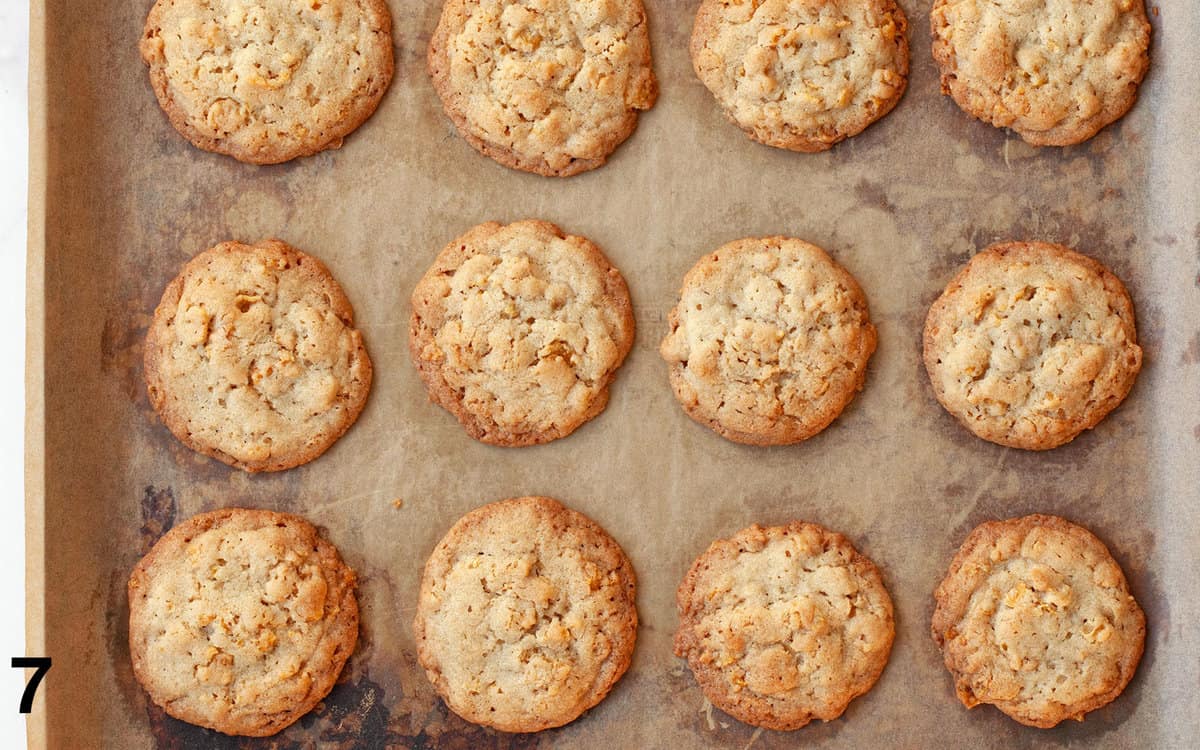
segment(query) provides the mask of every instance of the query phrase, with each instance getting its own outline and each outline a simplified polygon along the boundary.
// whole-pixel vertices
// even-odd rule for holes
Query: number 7
[[[36,668],[34,673],[27,684],[20,701],[19,710],[20,714],[30,714],[33,701],[38,688],[51,665],[51,657],[13,657],[11,665],[14,668]]]

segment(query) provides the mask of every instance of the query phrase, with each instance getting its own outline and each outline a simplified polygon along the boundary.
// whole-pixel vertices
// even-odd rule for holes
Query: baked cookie
[[[610,382],[632,346],[634,331],[632,306],[624,279],[594,244],[543,221],[522,221],[507,225],[490,222],[475,227],[445,247],[413,292],[409,342],[412,355],[433,402],[453,413],[472,437],[494,445],[525,446],[548,442],[567,435],[605,409]]]
[[[1022,724],[1049,729],[1065,719],[1083,720],[1084,715],[1113,701],[1130,681],[1143,652],[1146,625],[1143,612],[1129,591],[1122,571],[1102,542],[1085,529],[1056,516],[1034,515],[982,524],[969,534],[935,593],[936,603],[931,632],[955,681],[957,695],[968,709],[987,702]]]
[[[783,236],[735,240],[702,259],[685,275],[679,301],[669,316],[670,331],[659,348],[669,366],[672,388],[690,417],[731,441],[755,445],[799,443],[825,429],[863,387],[867,362],[876,347],[876,330],[870,322],[866,299],[856,280],[821,249],[801,240]]]
[[[249,472],[284,470],[320,457],[354,422],[364,406],[372,381],[372,367],[359,331],[354,328],[353,309],[337,282],[321,262],[276,239],[252,245],[226,241],[194,257],[166,288],[149,329],[144,350],[144,373],[151,403],[170,432],[190,448]]]
[[[815,718],[828,721],[840,716],[852,700],[872,689],[887,662],[894,636],[893,605],[874,563],[856,551],[845,537],[810,523],[796,521],[784,526],[765,528],[755,525],[714,543],[693,564],[677,592],[680,625],[675,637],[675,655],[686,658],[705,696],[715,706],[743,722],[775,730],[797,730]]]
[[[254,0],[157,0],[148,14],[140,46],[156,96],[174,127],[197,147],[256,164],[274,164],[336,147],[374,112],[393,75],[391,20],[385,0]]]
[[[762,0],[752,3],[741,0],[703,0],[697,13],[691,39],[691,55],[696,74],[715,97],[727,116],[755,140],[771,146],[804,152],[820,152],[857,133],[892,110],[906,89],[909,64],[907,18],[894,0]]]
[[[596,168],[635,130],[638,112],[652,107],[657,97],[657,84],[652,68],[646,18],[641,0],[447,0],[428,49],[428,68],[445,110],[461,136],[477,150],[505,166],[542,175],[566,177]]]
[[[129,644],[134,674],[154,702],[177,719],[232,735],[267,736],[279,732],[315,707],[330,691],[356,645],[359,619],[355,597],[356,575],[311,524],[297,516],[260,510],[226,509],[195,516],[166,533],[137,565],[129,579]]]
[[[1063,146],[1084,142],[1108,124],[1122,117],[1134,104],[1138,85],[1147,71],[1150,30],[1142,0],[1043,0],[1033,3],[1023,0],[935,0],[931,13],[932,52],[941,72],[941,88],[967,113],[994,126],[1010,128],[1034,146]]]
[[[1084,430],[1092,428],[1127,396],[1141,367],[1142,351],[1137,342],[1132,302],[1121,281],[1097,261],[1058,245],[1040,242],[998,243],[975,255],[930,309],[924,329],[924,360],[937,400],[966,427],[983,439],[1006,446],[1034,450],[1050,449],[1071,441]]]
[[[569,723],[602,700],[629,666],[636,638],[635,577],[631,564],[617,543],[597,523],[547,497],[524,497],[488,504],[463,516],[440,541],[424,568],[414,626],[419,661],[433,686],[451,710],[468,721],[509,732],[532,732]]]

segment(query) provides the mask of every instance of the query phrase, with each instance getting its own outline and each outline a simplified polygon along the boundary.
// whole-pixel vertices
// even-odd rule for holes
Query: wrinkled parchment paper
[[[607,747],[1194,747],[1200,737],[1199,526],[1200,480],[1200,149],[1195,127],[1200,12],[1185,0],[1165,3],[1154,20],[1153,66],[1133,113],[1080,147],[1038,150],[970,118],[940,94],[928,43],[928,0],[908,0],[913,66],[909,90],[894,112],[861,135],[821,155],[794,154],[754,144],[725,120],[691,71],[686,47],[696,0],[647,0],[662,98],[606,167],[561,181],[512,172],[477,154],[453,133],[425,72],[424,51],[441,3],[393,0],[398,73],[378,112],[338,150],[277,167],[253,167],[194,149],[170,128],[151,92],[136,46],[150,0],[35,0],[30,298],[30,652],[55,660],[30,725],[33,744],[55,747]],[[361,576],[362,638],[341,683],[316,711],[271,740],[231,740],[168,718],[137,688],[128,661],[125,586],[130,568],[167,527],[195,513],[223,506],[255,506],[301,513],[321,526]],[[638,570],[641,626],[633,667],[605,702],[566,728],[521,737],[480,730],[447,713],[415,663],[411,623],[420,568],[436,541],[461,514],[488,501],[534,493],[555,496],[600,521],[624,547]],[[377,372],[362,419],[323,458],[290,472],[252,477],[184,449],[153,417],[141,381],[141,345],[150,314],[166,284],[190,256],[222,240],[277,236],[325,260],[354,303]],[[477,222],[543,218],[597,242],[626,276],[636,307],[638,338],[603,414],[568,438],[536,448],[502,449],[474,443],[448,414],[429,404],[405,347],[409,291],[443,245]],[[675,588],[693,558],[713,540],[755,522],[779,524],[797,517],[841,531],[880,565],[897,607],[896,647],[878,685],[837,720],[792,733],[758,732],[706,706],[689,670],[671,654]],[[1135,301],[1147,365],[1127,402],[1091,433],[1046,454],[1009,450],[973,438],[935,403],[919,360],[920,330],[928,306],[969,255],[993,241],[1031,237],[1068,244],[1107,263],[1127,283]],[[1058,513],[1088,526],[1110,545],[1150,619],[1146,656],[1126,694],[1082,723],[1045,731],[1021,727],[990,707],[964,710],[928,634],[932,592],[966,532],[984,520],[1035,512]],[[699,256],[736,237],[792,234],[824,246],[861,281],[881,337],[863,393],[828,431],[798,446],[764,449],[732,445],[689,420],[674,401],[657,349],[682,276]]]

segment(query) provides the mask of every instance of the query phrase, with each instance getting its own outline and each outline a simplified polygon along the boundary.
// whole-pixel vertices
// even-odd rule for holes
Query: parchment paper
[[[909,91],[894,112],[861,135],[821,155],[792,154],[753,143],[726,120],[691,71],[686,46],[696,1],[647,0],[662,98],[605,168],[560,181],[510,171],[481,156],[454,135],[424,69],[424,52],[441,3],[394,0],[397,75],[378,112],[338,150],[277,167],[255,167],[198,151],[171,129],[153,97],[135,46],[151,0],[35,0],[30,298],[30,646],[55,660],[30,723],[32,744],[56,747],[623,747],[1195,747],[1200,740],[1200,660],[1197,505],[1200,501],[1200,161],[1195,127],[1200,12],[1187,0],[1164,4],[1154,20],[1153,65],[1133,113],[1083,146],[1040,150],[968,117],[939,92],[928,40],[928,0],[907,0],[913,63]],[[362,638],[342,681],[319,709],[271,740],[234,740],[169,719],[135,685],[129,664],[125,583],[133,564],[168,526],[196,513],[228,505],[299,512],[321,526],[361,576]],[[420,566],[456,518],[484,502],[525,494],[550,494],[595,518],[625,547],[639,574],[640,633],[633,667],[606,701],[567,728],[522,737],[480,730],[447,713],[415,663],[411,625]],[[376,382],[362,419],[324,458],[290,472],[252,477],[189,452],[153,418],[141,380],[141,346],[149,316],[166,284],[189,257],[221,240],[279,237],[325,260],[347,290],[376,366]],[[443,245],[477,222],[544,218],[597,242],[626,276],[635,302],[639,338],[602,415],[566,439],[537,448],[501,449],[471,441],[451,416],[429,403],[405,348],[409,292]],[[755,522],[777,523],[808,519],[845,533],[880,565],[897,607],[896,647],[878,685],[837,720],[792,733],[759,732],[705,706],[689,670],[671,654],[675,588],[691,561],[713,540]],[[1091,433],[1046,454],[1005,449],[971,437],[935,403],[919,360],[920,330],[927,307],[970,254],[997,240],[1032,237],[1069,244],[1109,264],[1128,285],[1135,301],[1147,365],[1127,402]],[[964,710],[927,632],[934,588],[967,531],[984,520],[1035,512],[1058,513],[1090,527],[1111,546],[1149,617],[1147,653],[1126,694],[1082,723],[1045,731],[1021,727],[990,707]],[[736,237],[793,234],[827,248],[864,286],[881,339],[862,394],[826,433],[797,446],[767,450],[733,445],[687,419],[674,400],[657,349],[682,276],[699,256]]]

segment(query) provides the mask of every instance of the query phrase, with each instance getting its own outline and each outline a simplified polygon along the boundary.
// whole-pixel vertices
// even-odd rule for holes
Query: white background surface
[[[27,135],[28,6],[21,1],[5,0],[0,3],[0,145],[0,250],[0,344],[0,530],[0,663],[0,746],[13,749],[24,745],[24,722],[16,709],[25,684],[21,671],[10,669],[12,656],[24,655],[24,507],[23,477],[25,285],[26,215],[28,142]]]

